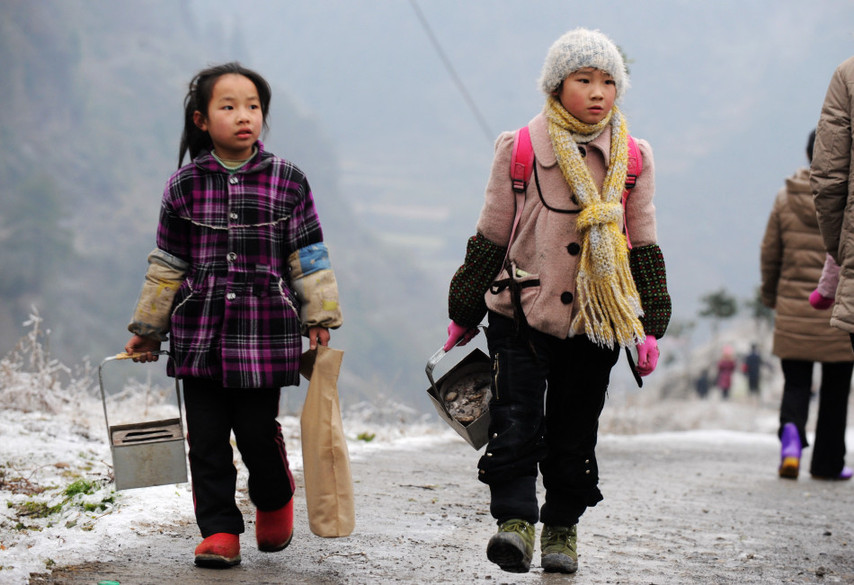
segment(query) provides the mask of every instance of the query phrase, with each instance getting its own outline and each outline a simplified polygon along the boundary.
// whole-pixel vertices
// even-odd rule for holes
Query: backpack
[[[511,234],[511,242],[520,216],[525,193],[534,168],[535,158],[529,128],[525,126],[516,131],[511,157],[510,173],[513,191],[516,195],[516,216]],[[622,197],[622,203],[624,210],[624,223],[628,249],[632,248],[625,216],[626,203],[630,192],[634,187],[642,169],[642,156],[635,140],[629,134],[628,139],[628,165],[625,187]]]

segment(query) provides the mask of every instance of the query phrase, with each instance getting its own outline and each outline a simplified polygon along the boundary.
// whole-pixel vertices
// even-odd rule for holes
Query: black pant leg
[[[800,435],[802,447],[808,446],[805,429],[807,422],[812,389],[812,376],[814,364],[812,361],[781,359],[781,365],[784,377],[784,385],[780,411],[780,426],[778,432],[778,437],[782,432],[783,426],[788,423],[794,423],[798,429]]]
[[[847,414],[851,380],[854,362],[837,362],[835,363],[822,363],[822,379],[819,391],[819,406],[810,471],[814,475],[826,477],[836,477],[843,468],[846,451],[845,442],[845,433],[847,422]]]
[[[280,388],[260,388],[254,389],[238,390],[239,396],[235,398],[233,416],[234,420],[233,427],[237,446],[249,473],[248,486],[249,496],[254,505],[262,511],[271,511],[280,509],[290,500],[294,492],[294,481],[290,470],[280,424],[277,420],[279,410]]]
[[[187,420],[190,469],[196,518],[203,538],[219,532],[239,534],[244,531],[243,517],[235,502],[235,494],[237,471],[233,462],[233,450],[230,442],[232,421],[231,416],[232,406],[227,392],[216,381],[194,378],[183,379],[184,400]]]
[[[490,486],[491,499],[490,512],[499,523],[516,517],[536,524],[539,514],[536,492],[537,465],[546,452],[543,439],[544,409],[544,396],[548,366],[547,336],[530,329],[526,338],[519,336],[511,319],[490,312],[487,339],[493,362],[492,398],[490,404],[489,442],[478,464],[480,480]]]
[[[610,373],[619,356],[619,348],[610,349],[598,346],[584,336],[577,336],[560,342],[550,373],[546,398],[546,426],[545,433],[548,452],[540,464],[546,495],[540,516],[543,523],[555,526],[573,526],[588,507],[594,506],[603,498],[598,486],[599,475],[595,449],[597,443],[599,419],[605,400],[610,378]]]

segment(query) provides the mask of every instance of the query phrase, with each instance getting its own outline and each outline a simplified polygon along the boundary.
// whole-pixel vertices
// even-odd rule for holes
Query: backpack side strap
[[[625,186],[622,197],[622,202],[624,214],[624,226],[628,249],[632,250],[632,246],[629,235],[629,230],[626,211],[627,202],[630,192],[635,186],[643,166],[642,157],[637,143],[630,134],[628,137],[628,151],[627,172]]]
[[[516,130],[512,152],[510,175],[514,192],[518,193],[525,191],[533,171],[534,157],[534,153],[529,128],[526,126]]]
[[[626,190],[630,190],[634,187],[639,176],[642,170],[642,157],[637,143],[631,135],[628,135],[628,150],[627,173],[625,186]]]

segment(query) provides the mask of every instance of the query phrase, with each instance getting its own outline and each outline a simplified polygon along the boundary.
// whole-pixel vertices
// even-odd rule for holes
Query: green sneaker
[[[500,524],[498,532],[490,538],[487,548],[487,556],[490,561],[499,565],[502,570],[510,572],[521,573],[528,572],[533,555],[535,536],[535,530],[533,525],[525,520],[517,519],[511,519]]]
[[[564,527],[544,526],[541,535],[541,543],[542,567],[545,572],[574,573],[577,569],[577,524],[570,527]]]

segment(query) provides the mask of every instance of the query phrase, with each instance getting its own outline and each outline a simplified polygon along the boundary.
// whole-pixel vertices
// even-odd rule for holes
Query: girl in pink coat
[[[573,573],[577,568],[577,524],[582,513],[602,500],[595,450],[599,416],[604,405],[610,373],[622,347],[638,349],[638,373],[646,376],[654,370],[658,357],[657,339],[664,334],[671,314],[663,257],[656,241],[653,156],[648,142],[637,139],[643,166],[624,208],[621,203],[627,184],[629,140],[626,120],[616,104],[628,87],[628,75],[619,49],[599,31],[575,29],[560,37],[549,50],[539,84],[546,97],[544,110],[528,124],[536,161],[515,231],[516,203],[509,171],[515,133],[505,132],[496,141],[494,161],[476,234],[469,239],[465,262],[452,279],[449,298],[450,327],[446,350],[473,337],[483,316],[488,314],[487,338],[494,369],[488,446],[478,465],[478,478],[490,487],[490,510],[499,527],[487,546],[487,558],[509,572],[528,572],[533,554],[536,522],[544,523],[541,535],[542,568],[548,572]],[[538,468],[542,473],[546,498],[540,509],[536,489]],[[630,232],[631,250],[623,230],[626,225]]]

